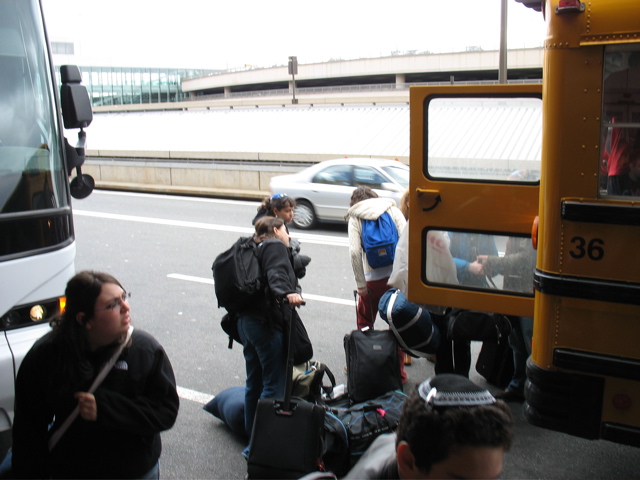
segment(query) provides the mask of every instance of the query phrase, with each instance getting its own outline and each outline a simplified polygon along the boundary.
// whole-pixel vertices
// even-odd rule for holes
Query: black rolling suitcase
[[[363,328],[351,332],[344,337],[344,346],[347,369],[347,391],[351,405],[373,399],[393,390],[402,390],[402,381],[399,362],[398,343],[392,331]],[[356,321],[357,319],[357,291],[353,290],[356,307]],[[372,315],[376,316],[376,310],[371,306]]]
[[[397,342],[394,334],[389,330],[382,330],[365,329],[352,331],[344,337],[344,345],[347,367],[347,389],[349,397],[352,403],[357,403],[373,399],[393,390],[402,390],[402,385]]]
[[[325,411],[322,407],[304,400],[291,397],[292,385],[293,359],[291,353],[292,337],[295,329],[289,328],[287,364],[287,376],[284,400],[259,399],[252,432],[247,474],[249,479],[297,479],[307,474],[321,469],[322,441],[324,430]],[[285,303],[283,310],[286,321],[292,322],[292,307]]]

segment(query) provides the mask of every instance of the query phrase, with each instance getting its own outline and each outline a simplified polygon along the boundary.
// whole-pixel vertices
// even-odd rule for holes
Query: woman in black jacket
[[[37,341],[24,358],[17,375],[13,435],[12,478],[158,478],[158,462],[161,452],[160,432],[172,427],[177,417],[179,402],[173,370],[164,349],[150,334],[132,328],[127,293],[119,282],[110,274],[88,271],[77,273],[68,283],[65,292],[67,302],[65,312],[52,321],[52,330]],[[90,387],[102,368],[113,357],[116,362],[94,392],[90,393]],[[52,436],[58,435],[62,425],[77,406],[80,412],[54,446],[49,443]]]
[[[289,244],[289,237],[282,219],[265,215],[255,222],[254,240],[258,245],[258,253],[262,271],[265,275],[268,287],[260,300],[238,312],[238,331],[243,344],[243,352],[246,364],[245,421],[247,437],[251,437],[256,406],[260,398],[283,398],[286,378],[286,344],[284,336],[283,319],[280,307],[285,298],[292,307],[301,305],[303,301],[297,279],[293,267],[292,253]],[[243,454],[248,455],[247,448]]]

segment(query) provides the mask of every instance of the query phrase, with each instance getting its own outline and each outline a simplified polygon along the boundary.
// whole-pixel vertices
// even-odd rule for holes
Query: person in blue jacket
[[[498,256],[498,251],[496,246],[494,237],[490,235],[456,232],[449,232],[450,242],[450,251],[453,257],[456,267],[458,280],[460,285],[475,287],[489,288],[490,286],[482,264],[477,259],[478,255]]]

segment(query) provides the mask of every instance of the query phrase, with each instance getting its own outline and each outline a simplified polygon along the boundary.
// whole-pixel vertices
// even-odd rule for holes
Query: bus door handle
[[[440,203],[442,201],[440,193],[438,190],[432,190],[421,188],[420,187],[416,189],[418,196],[421,200],[431,200],[431,205],[422,209],[423,212],[431,211],[437,207]]]

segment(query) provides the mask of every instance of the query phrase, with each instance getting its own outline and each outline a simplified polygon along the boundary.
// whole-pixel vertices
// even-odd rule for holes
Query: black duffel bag
[[[447,322],[448,337],[455,341],[478,341],[494,343],[499,343],[505,341],[511,332],[512,328],[510,321],[505,315],[472,310],[453,309],[448,315]]]
[[[394,390],[374,399],[355,404],[349,407],[341,407],[326,405],[324,448],[322,458],[326,469],[333,472],[339,477],[345,475],[355,464],[376,438],[382,434],[394,432],[398,426],[404,402],[407,397],[401,390]]]

